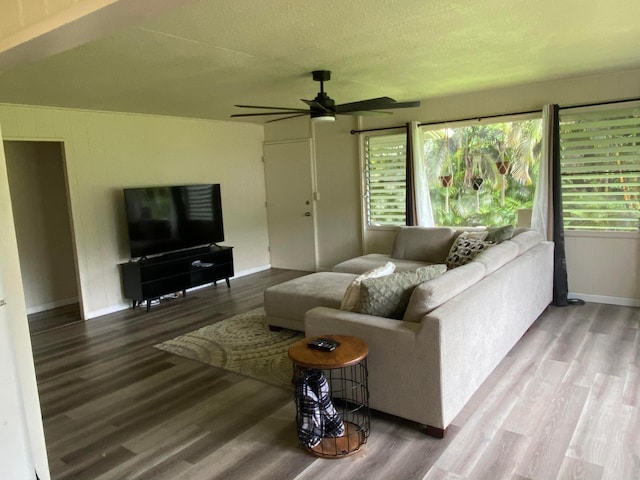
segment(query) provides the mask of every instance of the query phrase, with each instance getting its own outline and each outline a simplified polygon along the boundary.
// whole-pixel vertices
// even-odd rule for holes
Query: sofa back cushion
[[[498,269],[519,255],[519,248],[517,244],[509,240],[507,240],[486,249],[476,256],[473,261],[481,263],[486,267],[485,276],[490,274]]]
[[[528,230],[514,236],[510,241],[515,242],[518,246],[520,255],[522,254],[543,241],[543,236],[540,232],[533,230]]]
[[[485,274],[485,268],[483,264],[475,261],[448,271],[443,275],[423,283],[414,288],[404,315],[403,320],[413,322],[417,322],[421,321],[423,316],[435,309],[482,279]]]
[[[412,272],[401,272],[379,277],[362,279],[360,286],[360,300],[357,308],[358,312],[375,316],[399,319],[403,318],[409,300],[415,287],[423,282],[442,275],[447,270],[444,264],[421,267]]]
[[[447,227],[400,227],[395,237],[391,256],[394,258],[433,263],[444,263],[455,238],[458,235],[455,229]]]

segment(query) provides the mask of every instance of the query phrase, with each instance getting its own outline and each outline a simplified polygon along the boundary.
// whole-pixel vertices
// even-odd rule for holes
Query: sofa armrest
[[[444,428],[441,412],[442,408],[440,390],[439,332],[433,327],[424,332],[422,323],[410,322],[373,316],[323,307],[317,307],[305,313],[305,331],[307,336],[318,336],[334,334],[355,336],[365,341],[369,348],[368,362],[370,399],[371,408],[379,410],[439,428]]]

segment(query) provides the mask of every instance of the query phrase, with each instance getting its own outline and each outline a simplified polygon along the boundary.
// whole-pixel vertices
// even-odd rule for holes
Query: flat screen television
[[[131,257],[141,257],[216,243],[224,241],[224,232],[220,188],[220,184],[200,184],[196,185],[170,186],[160,186],[124,189],[124,193]]]

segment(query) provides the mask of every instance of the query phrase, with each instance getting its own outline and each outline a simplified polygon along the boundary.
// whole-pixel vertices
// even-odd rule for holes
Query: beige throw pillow
[[[388,262],[384,265],[368,271],[355,278],[347,288],[339,309],[347,311],[354,311],[358,304],[360,296],[361,284],[362,280],[370,278],[376,278],[392,274],[395,270],[395,264]]]

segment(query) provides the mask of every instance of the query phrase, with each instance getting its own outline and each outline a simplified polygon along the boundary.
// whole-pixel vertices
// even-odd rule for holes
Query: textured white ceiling
[[[128,26],[111,35],[35,62],[22,64],[0,74],[0,102],[18,103],[229,120],[229,114],[247,112],[232,106],[237,103],[303,108],[300,98],[312,99],[319,89],[309,73],[315,69],[330,69],[334,76],[324,87],[337,104],[388,95],[401,102],[483,89],[593,73],[640,67],[640,2],[633,0],[481,0],[349,0],[304,1],[300,0],[205,0],[187,5],[135,26]],[[264,122],[264,117],[242,120]]]

